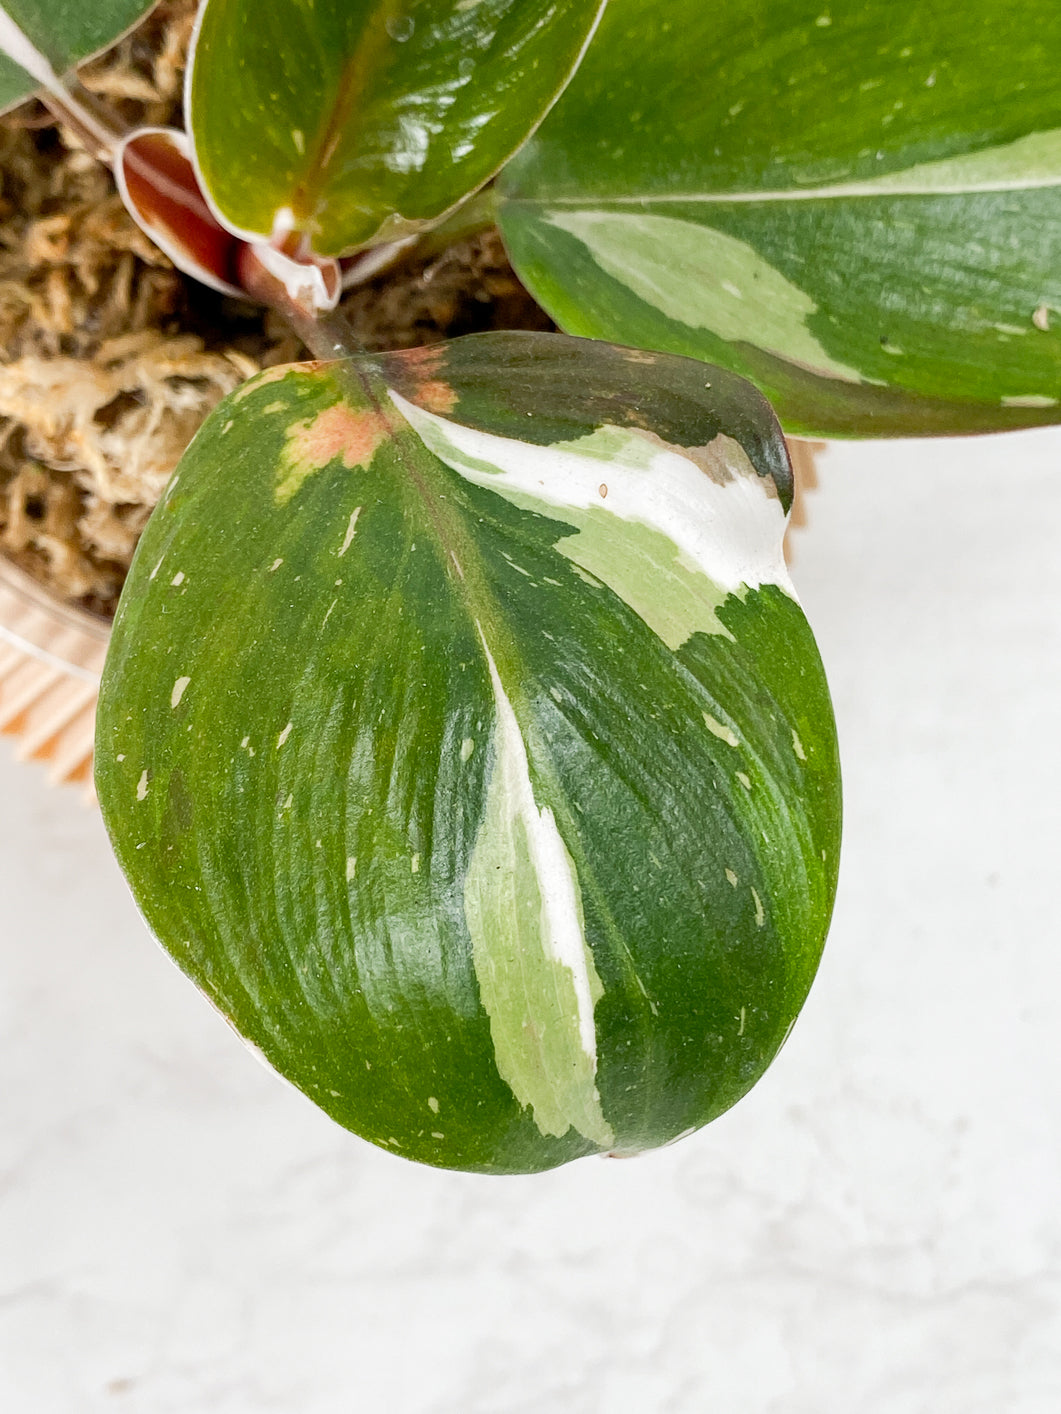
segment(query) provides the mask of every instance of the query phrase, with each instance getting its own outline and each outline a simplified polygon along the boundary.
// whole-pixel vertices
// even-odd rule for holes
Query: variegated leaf
[[[501,221],[515,265],[536,296],[567,331],[703,357],[756,380],[791,431],[830,435],[886,435],[986,431],[1061,420],[1061,94],[1056,75],[1061,9],[1053,0],[1006,6],[995,1],[833,0],[734,0],[721,8],[688,0],[662,7],[654,0],[612,0],[585,61],[553,113],[504,175]]]
[[[629,1152],[664,1143],[720,1114],[755,1082],[787,1036],[816,969],[833,899],[839,835],[839,784],[833,720],[819,657],[786,573],[781,546],[792,485],[783,441],[767,405],[747,383],[697,362],[549,335],[478,335],[438,349],[269,370],[223,403],[193,442],[142,540],[117,621],[100,703],[96,784],[116,850],[147,920],[175,959],[270,1062],[341,1123],[399,1154],[437,1165],[501,1172],[539,1170],[596,1150]]]
[[[62,75],[81,61],[114,43],[152,8],[157,0],[4,0],[0,7],[0,111],[22,101],[39,89],[57,86]]]

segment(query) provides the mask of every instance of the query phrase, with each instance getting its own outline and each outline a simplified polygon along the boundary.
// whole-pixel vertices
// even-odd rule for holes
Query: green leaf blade
[[[150,11],[158,0],[95,0],[89,5],[76,0],[5,0],[0,7],[0,112],[26,99],[42,86],[42,63],[52,70],[52,76],[61,76],[77,64],[112,45]]]
[[[1036,5],[1034,20],[979,4],[972,24],[967,7],[864,6],[851,0],[826,8],[800,3],[773,14],[746,0],[718,16],[691,5],[678,17],[638,0],[615,0],[572,87],[503,177],[502,228],[518,271],[555,319],[570,332],[637,343],[722,363],[759,383],[789,430],[810,435],[896,435],[1000,429],[1059,420],[1061,219],[1061,110],[1046,58],[1061,37],[1057,8]],[[693,55],[713,82],[693,82]]]
[[[840,821],[835,736],[820,660],[779,562],[786,469],[776,426],[753,391],[717,369],[707,389],[702,365],[545,336],[480,336],[428,353],[391,355],[349,366],[308,366],[260,379],[222,407],[192,447],[145,537],[118,623],[99,714],[98,785],[108,827],[146,918],[183,967],[270,1061],[340,1122],[397,1153],[438,1165],[494,1171],[535,1171],[596,1150],[651,1148],[707,1121],[749,1088],[782,1042],[811,981],[831,909]],[[658,529],[641,547],[645,582],[631,592],[630,519],[633,506]],[[728,528],[718,548],[698,541],[697,495]],[[694,503],[669,501],[670,480],[693,487]]]
[[[310,8],[290,0],[208,0],[201,15],[189,87],[190,124],[203,183],[223,220],[241,234],[262,238],[292,229],[326,256],[429,226],[488,179],[518,147],[552,104],[578,60],[599,13],[600,0],[561,4],[551,0],[480,0],[474,6],[451,0],[324,0]]]

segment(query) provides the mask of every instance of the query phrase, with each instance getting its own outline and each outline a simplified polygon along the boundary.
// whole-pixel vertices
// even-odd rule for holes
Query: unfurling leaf
[[[0,7],[0,111],[26,99],[41,87],[48,87],[78,63],[111,45],[153,8],[157,0],[2,0]]]
[[[536,296],[565,330],[710,359],[754,379],[791,431],[831,435],[889,435],[984,431],[1061,421],[1061,89],[1057,82],[1061,8],[1052,0],[1008,6],[989,0],[921,4],[911,0],[789,0],[784,4],[737,0],[720,8],[695,1],[612,0],[585,61],[558,105],[503,177],[502,227],[517,269]]]
[[[320,255],[340,255],[367,243],[400,238],[432,224],[494,174],[540,121],[574,69],[600,12],[600,0],[317,0],[206,0],[199,23],[188,92],[190,124],[204,186],[225,224],[251,239],[298,239]]]
[[[540,1170],[593,1151],[632,1152],[666,1142],[718,1116],[756,1081],[785,1039],[813,978],[831,910],[838,853],[839,785],[834,725],[819,656],[785,570],[781,547],[792,483],[783,441],[765,401],[742,380],[697,362],[550,335],[477,335],[440,348],[269,370],[223,402],[192,444],[142,539],[119,613],[100,703],[96,780],[109,831],[143,913],[172,956],[271,1063],[342,1124],[396,1153],[434,1165],[500,1172]]]

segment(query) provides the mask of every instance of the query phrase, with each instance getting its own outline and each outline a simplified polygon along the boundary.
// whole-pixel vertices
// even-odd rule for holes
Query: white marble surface
[[[110,860],[98,818],[0,750],[0,1409],[15,1414],[351,1414],[1054,1414],[1061,1406],[1061,904],[1058,893],[1061,834],[1061,434],[1049,433],[943,446],[897,444],[831,450],[795,571],[831,673],[846,765],[847,828],[841,892],[830,944],[812,996],[782,1058],[754,1093],[720,1122],[672,1149],[631,1162],[585,1161],[544,1177],[501,1180],[436,1173],[372,1149],[337,1129],[258,1065],[148,940]]]

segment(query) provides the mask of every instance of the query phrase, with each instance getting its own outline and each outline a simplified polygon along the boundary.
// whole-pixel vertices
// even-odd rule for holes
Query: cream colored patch
[[[361,513],[362,507],[357,507],[351,514],[342,544],[338,552],[340,558],[344,556],[352,543],[356,531],[356,527],[358,518]]]
[[[180,703],[185,691],[191,680],[190,676],[184,676],[177,679],[173,687],[171,694],[171,708],[175,709]]]
[[[142,773],[138,783],[136,797],[138,801],[142,801],[147,798],[149,780],[148,771],[145,769]]]
[[[819,311],[815,300],[749,244],[710,225],[641,210],[554,210],[548,211],[544,220],[581,242],[602,270],[668,319],[689,328],[709,330],[727,341],[753,344],[786,359],[807,366],[820,376],[856,383],[862,381],[860,371],[838,360],[821,344],[809,321]]]
[[[1038,408],[1049,408],[1057,406],[1059,399],[1052,397],[1035,394],[1005,396],[1001,401],[1003,406],[1009,407]]]
[[[702,715],[709,731],[715,736],[730,746],[736,748],[740,745],[739,740],[734,732],[705,711]]]
[[[284,380],[290,375],[304,374],[307,370],[307,365],[295,363],[277,365],[266,369],[243,384],[232,396],[232,402],[239,402],[267,385]]]

